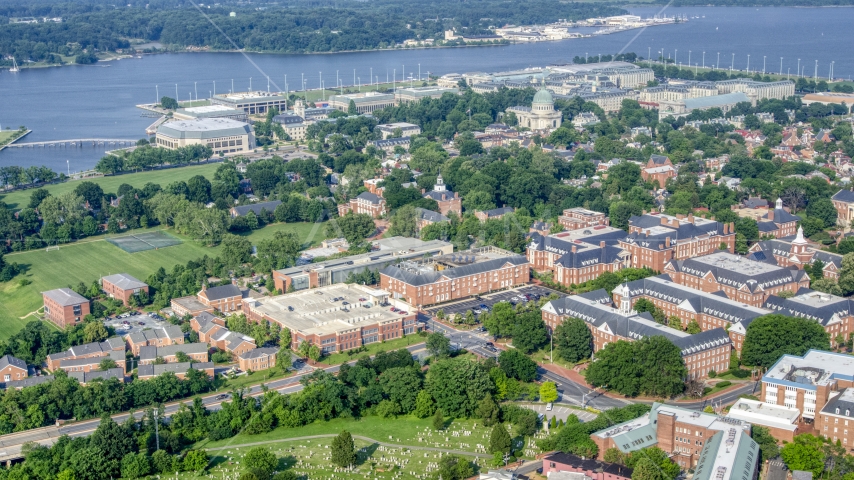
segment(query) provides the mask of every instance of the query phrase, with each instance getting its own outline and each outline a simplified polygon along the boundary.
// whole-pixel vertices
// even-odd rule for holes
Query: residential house
[[[57,370],[63,360],[72,360],[84,358],[101,358],[109,356],[113,352],[120,352],[124,357],[125,347],[125,341],[119,336],[109,338],[102,342],[94,342],[70,347],[68,350],[47,355],[46,364],[49,371]]]
[[[641,171],[641,175],[644,181],[649,182],[658,182],[659,189],[665,187],[667,180],[677,176],[677,171],[671,162],[669,158],[661,155],[651,155],[650,159]]]
[[[462,213],[461,199],[458,194],[447,189],[447,188],[440,173],[437,179],[432,191],[427,192],[422,189],[422,197],[432,199],[437,202],[441,215],[447,215],[452,211],[461,217]]]
[[[215,368],[213,362],[176,362],[178,363],[154,364],[140,364],[137,370],[137,378],[140,380],[146,380],[154,378],[165,373],[170,372],[180,379],[184,379],[189,371],[191,369],[203,372],[209,377],[213,377]]]
[[[356,197],[352,199],[347,203],[338,204],[339,216],[343,216],[352,211],[354,214],[367,214],[374,218],[378,218],[386,214],[386,203],[385,199],[375,194],[368,192],[362,192]]]
[[[277,362],[277,355],[280,348],[270,347],[263,347],[247,351],[242,353],[237,356],[240,370],[245,371],[256,371],[268,369],[275,367]]]
[[[234,283],[220,286],[208,288],[205,284],[197,295],[199,301],[206,306],[225,313],[240,311],[243,295],[241,291]]]
[[[244,216],[251,212],[258,216],[265,212],[270,215],[273,215],[276,208],[283,203],[279,200],[265,202],[253,203],[241,206],[235,206],[230,209],[230,214],[233,219],[240,216]]]
[[[479,219],[482,223],[483,222],[490,219],[500,219],[504,217],[504,215],[515,212],[513,207],[503,207],[484,211],[476,210],[475,213],[475,217]]]
[[[163,346],[146,346],[140,347],[139,362],[140,365],[153,364],[158,358],[162,358],[166,363],[178,363],[177,353],[182,352],[188,356],[194,362],[208,362],[208,345],[205,343],[190,343],[188,344],[179,344]]]
[[[185,340],[184,334],[179,326],[175,325],[169,325],[163,328],[148,329],[128,334],[125,338],[129,348],[134,356],[138,356],[140,348],[144,346],[162,346],[179,344],[183,344]]]
[[[0,357],[0,377],[3,383],[25,379],[29,376],[29,371],[26,362],[16,357],[7,354]]]

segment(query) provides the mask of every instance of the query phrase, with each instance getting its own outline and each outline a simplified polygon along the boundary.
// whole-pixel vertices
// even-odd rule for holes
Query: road
[[[54,426],[39,428],[0,436],[0,461],[12,460],[21,458],[21,448],[25,443],[34,442],[48,446],[53,444],[62,435],[73,437],[87,436],[93,432],[101,421],[97,418],[66,424],[58,427]],[[297,375],[264,383],[268,390],[275,390],[286,394],[298,392],[303,388],[299,382],[305,376],[312,372],[308,371]],[[219,408],[221,403],[230,400],[230,395],[221,392],[201,397],[203,405],[209,410],[215,410]],[[188,399],[165,404],[160,416],[169,417],[179,410],[181,404],[190,403]],[[264,392],[259,384],[247,388],[249,396],[261,396]],[[111,418],[118,423],[124,422],[130,414],[126,412],[114,415]],[[413,354],[425,348],[423,343],[406,347]],[[324,369],[330,373],[337,373],[340,368],[340,365]],[[136,419],[141,419],[145,412],[139,411],[133,413]],[[354,364],[356,360],[347,363]]]

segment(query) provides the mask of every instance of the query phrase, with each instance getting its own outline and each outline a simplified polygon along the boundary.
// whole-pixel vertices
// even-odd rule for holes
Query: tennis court
[[[147,233],[134,234],[107,239],[107,241],[115,245],[128,253],[134,253],[154,249],[164,248],[182,243],[179,239],[163,232],[145,232]]]

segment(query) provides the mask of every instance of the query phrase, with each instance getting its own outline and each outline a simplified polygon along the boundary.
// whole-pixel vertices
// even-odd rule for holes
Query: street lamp
[[[158,408],[154,408],[153,411],[155,419],[156,439],[156,450],[159,450],[159,420],[158,415],[159,411]]]
[[[766,72],[766,56],[763,56],[763,76]]]
[[[705,51],[703,51],[702,56],[702,68],[706,69],[705,68]]]
[[[783,57],[780,57],[780,68],[779,75],[782,75]]]

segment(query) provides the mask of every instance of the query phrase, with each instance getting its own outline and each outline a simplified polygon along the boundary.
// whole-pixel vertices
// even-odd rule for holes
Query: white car
[[[553,402],[552,404],[551,402],[546,405],[546,410],[548,411],[552,411],[553,407]]]

